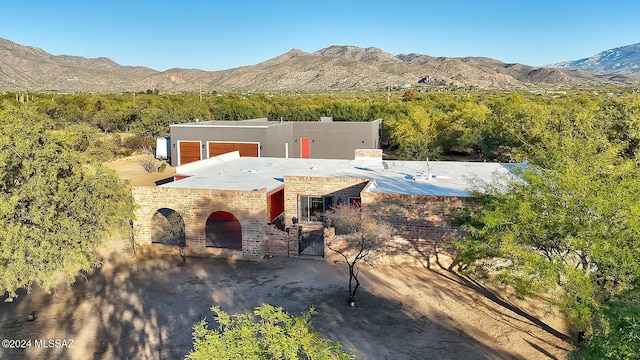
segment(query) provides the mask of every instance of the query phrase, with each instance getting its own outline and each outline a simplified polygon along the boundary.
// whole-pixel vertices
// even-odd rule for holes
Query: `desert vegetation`
[[[141,150],[153,143],[153,137],[167,135],[169,124],[202,120],[239,120],[266,116],[269,120],[313,121],[327,115],[337,120],[365,121],[383,117],[382,144],[389,155],[404,159],[436,159],[463,153],[473,160],[524,162],[523,181],[506,190],[484,188],[455,220],[467,230],[467,236],[458,240],[460,270],[476,278],[500,284],[522,298],[542,291],[556,294],[557,304],[582,341],[574,354],[579,358],[634,358],[640,351],[640,299],[637,288],[640,278],[640,216],[638,154],[640,143],[640,102],[634,89],[616,88],[573,89],[560,91],[487,91],[407,92],[376,92],[309,94],[245,94],[169,95],[153,93],[131,94],[27,94],[6,93],[0,96],[1,154],[0,249],[4,266],[0,270],[0,291],[14,295],[17,288],[38,284],[50,287],[55,276],[63,274],[69,277],[96,264],[95,252],[101,238],[117,225],[128,224],[132,205],[123,184],[99,165],[102,161]],[[33,246],[46,240],[47,246]],[[79,223],[93,225],[90,230]]]

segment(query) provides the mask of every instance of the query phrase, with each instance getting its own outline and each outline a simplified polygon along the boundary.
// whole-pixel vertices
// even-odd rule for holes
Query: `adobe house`
[[[138,205],[134,227],[135,242],[140,246],[166,252],[184,251],[186,255],[260,260],[266,255],[293,256],[304,255],[302,247],[306,246],[292,229],[321,227],[322,213],[334,204],[341,203],[357,204],[371,210],[394,226],[400,236],[391,240],[386,246],[389,261],[418,257],[434,250],[446,253],[448,240],[456,230],[449,225],[449,216],[453,208],[462,206],[469,193],[470,180],[476,179],[492,183],[512,174],[512,165],[495,163],[399,161],[383,161],[381,149],[357,149],[352,160],[334,159],[256,157],[241,157],[239,150],[177,167],[175,181],[155,187],[135,187],[131,190]]]
[[[294,122],[284,121],[269,121],[265,118],[237,121],[207,121],[170,125],[171,159],[172,166],[177,166],[227,153],[233,151],[239,151],[240,156],[259,157],[338,159],[348,159],[352,157],[355,149],[364,148],[378,149],[379,145],[379,135],[382,119],[366,122],[333,121],[331,117],[324,117],[319,121],[298,121]]]

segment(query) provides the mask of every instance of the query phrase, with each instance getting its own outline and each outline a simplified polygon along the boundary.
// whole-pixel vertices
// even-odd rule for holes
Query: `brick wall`
[[[374,216],[388,222],[395,230],[396,236],[385,244],[385,257],[380,258],[378,262],[389,263],[398,263],[415,262],[426,265],[434,261],[450,261],[455,252],[450,243],[451,238],[459,233],[460,229],[450,225],[451,211],[464,205],[463,198],[416,195],[382,194],[363,192],[361,197],[362,207]]]
[[[289,242],[288,233],[279,229],[272,225],[265,226],[265,247],[266,255],[279,256],[288,256],[289,248]]]
[[[292,225],[292,217],[298,217],[298,195],[323,196],[332,196],[334,205],[339,201],[347,203],[348,197],[360,197],[360,193],[369,181],[368,179],[348,178],[333,178],[321,177],[299,176],[284,176],[285,190],[285,226],[288,227]]]
[[[256,260],[263,258],[266,253],[265,238],[265,233],[267,225],[266,192],[264,188],[257,191],[240,191],[197,189],[187,189],[140,186],[134,186],[131,191],[138,206],[134,223],[134,234],[136,243],[144,249],[145,246],[161,250],[164,245],[152,245],[151,232],[151,220],[156,211],[162,208],[168,208],[177,212],[184,220],[186,244],[185,251],[186,256],[195,256],[216,257],[220,256]],[[207,248],[205,244],[205,226],[209,215],[216,211],[225,211],[234,215],[240,222],[242,233],[242,251],[216,248]],[[166,246],[168,252],[176,252],[171,246]]]

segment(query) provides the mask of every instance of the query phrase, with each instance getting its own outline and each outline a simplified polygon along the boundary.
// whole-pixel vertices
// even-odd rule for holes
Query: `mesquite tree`
[[[640,281],[640,221],[640,174],[636,159],[625,159],[626,143],[608,143],[606,139],[575,135],[575,133],[559,134],[557,142],[548,142],[538,154],[545,155],[544,167],[532,163],[522,175],[523,181],[513,183],[508,192],[489,189],[473,199],[479,206],[467,206],[461,219],[467,231],[465,238],[458,243],[460,249],[459,260],[463,271],[484,276],[503,285],[512,285],[518,295],[531,295],[554,292],[552,298],[579,336],[591,333],[595,341],[585,348],[596,358],[636,358],[637,354],[630,344],[640,338],[640,326],[637,321],[640,308],[638,285]]]
[[[358,264],[362,261],[371,265],[371,258],[379,251],[382,246],[383,241],[390,239],[392,235],[392,229],[390,225],[383,221],[373,218],[359,207],[346,204],[342,204],[336,206],[325,215],[329,219],[336,230],[336,236],[326,245],[329,249],[341,255],[344,259],[349,271],[348,304],[355,305],[355,296],[356,292],[360,286],[360,282],[358,278],[359,272]]]
[[[70,285],[79,273],[99,264],[99,251],[105,244],[104,240],[117,228],[127,228],[133,216],[134,203],[129,191],[114,171],[106,168],[83,147],[78,135],[70,130],[52,130],[47,121],[25,110],[11,108],[0,112],[0,216],[0,296],[4,297],[7,292],[9,301],[16,297],[18,289],[38,285],[47,291],[53,289],[62,276]]]

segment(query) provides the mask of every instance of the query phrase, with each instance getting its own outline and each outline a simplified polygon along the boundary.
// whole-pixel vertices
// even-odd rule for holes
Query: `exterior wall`
[[[186,256],[223,257],[233,257],[243,259],[259,260],[264,257],[266,250],[265,242],[266,212],[266,188],[258,191],[237,191],[167,188],[159,187],[137,186],[132,188],[132,193],[137,204],[136,219],[134,223],[134,237],[137,245],[143,248],[148,247],[157,250],[176,253],[176,249],[166,245],[152,244],[151,233],[151,219],[155,212],[162,208],[174,209],[184,220],[185,228],[186,246],[184,250]],[[216,211],[226,211],[237,217],[241,225],[242,233],[242,251],[212,248],[207,248],[205,244],[205,226],[209,215]]]
[[[292,158],[300,158],[300,137],[308,137],[310,142],[310,158],[345,159],[351,159],[356,148],[368,148],[377,149],[379,145],[379,131],[382,119],[366,122],[350,122],[346,121],[326,122],[315,121],[311,122],[278,122],[265,119],[255,119],[248,121],[218,121],[170,125],[170,137],[172,157],[172,166],[177,166],[177,156],[175,156],[178,141],[200,141],[203,145],[210,141],[237,142],[258,142],[260,147],[260,157],[285,157],[285,144],[288,144],[288,156]],[[206,145],[201,154],[202,159],[208,158]]]
[[[287,232],[279,230],[274,226],[266,226],[265,231],[265,254],[269,256],[282,256],[286,257],[289,256],[289,237]]]
[[[456,197],[446,197],[415,195],[379,194],[363,191],[361,195],[362,208],[367,210],[373,215],[389,223],[395,230],[397,235],[387,243],[384,250],[386,256],[382,257],[379,262],[388,263],[409,263],[416,262],[426,266],[435,260],[449,262],[455,253],[450,243],[451,238],[460,232],[460,229],[450,224],[452,210],[464,206],[464,199]]]
[[[282,123],[275,126],[270,126],[267,131],[267,137],[264,141],[261,156],[266,157],[277,157],[284,158],[286,157],[285,144],[288,144],[289,157],[293,157],[291,151],[294,146],[293,141],[293,123],[288,122]]]
[[[285,226],[289,228],[292,224],[292,217],[299,217],[298,210],[298,195],[323,196],[332,196],[334,205],[339,202],[347,203],[349,197],[359,197],[360,193],[369,181],[368,179],[348,178],[333,178],[302,176],[284,176],[285,192]]]
[[[216,121],[215,126],[210,122],[206,122],[194,124],[180,124],[170,126],[170,135],[172,151],[176,149],[177,142],[186,140],[193,141],[201,141],[203,145],[210,141],[237,142],[257,142],[262,148],[260,151],[261,156],[280,156],[284,157],[284,145],[274,146],[277,144],[283,144],[289,139],[284,137],[291,134],[290,130],[276,128],[290,126],[290,123],[274,124],[267,124],[266,119],[263,121]],[[202,150],[201,158],[204,159],[208,158],[208,148]],[[172,166],[177,166],[177,157],[172,156]]]
[[[290,143],[290,157],[300,158],[300,138],[307,137],[310,139],[310,157],[315,158],[338,159],[350,159],[353,155],[355,149],[366,148],[377,149],[379,146],[379,130],[381,123],[381,119],[368,122],[349,122],[345,121],[323,122],[293,122],[293,147]]]

